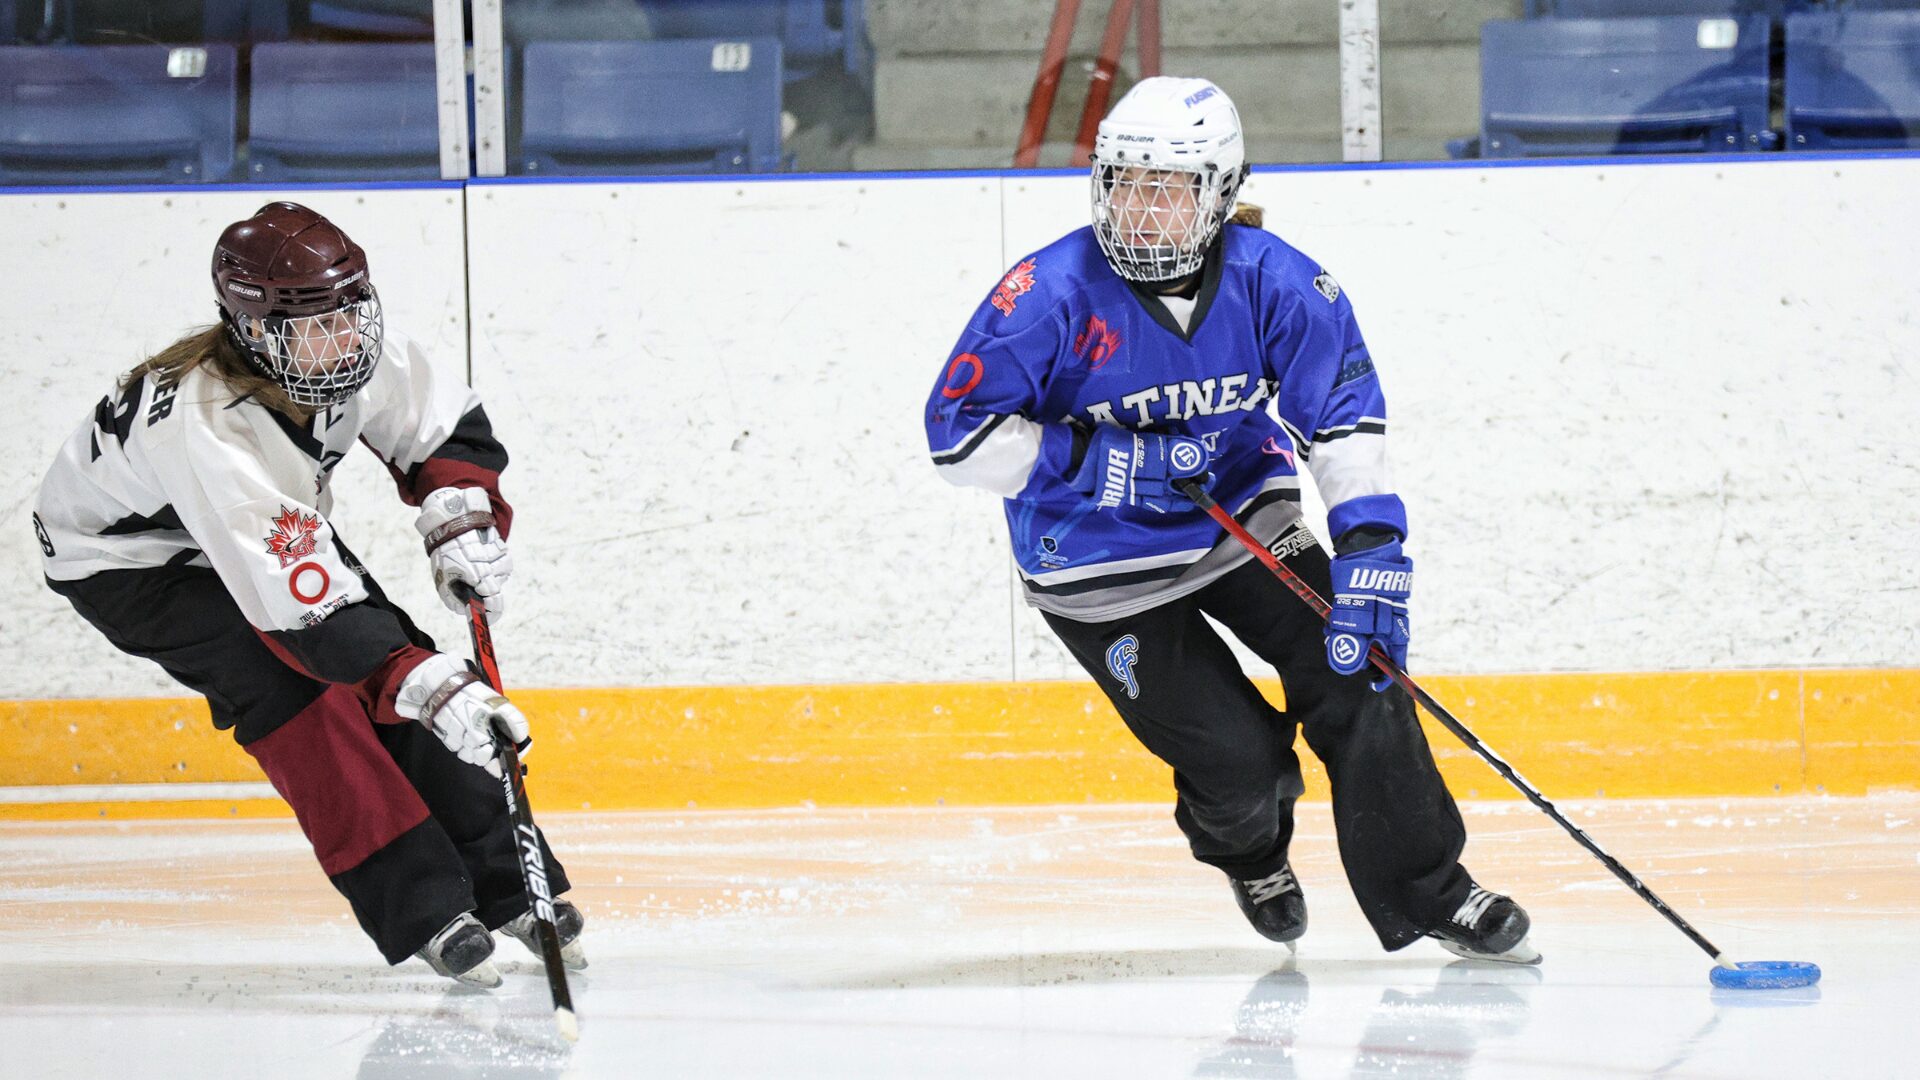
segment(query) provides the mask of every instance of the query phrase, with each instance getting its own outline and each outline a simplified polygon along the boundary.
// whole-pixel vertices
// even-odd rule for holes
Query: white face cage
[[[1207,249],[1232,211],[1241,177],[1241,170],[1158,168],[1095,159],[1092,169],[1093,221],[1097,239],[1110,265],[1123,279],[1139,282],[1161,282],[1185,277],[1200,268]]]
[[[255,363],[282,387],[293,402],[304,407],[321,408],[340,403],[364,387],[371,378],[382,354],[383,316],[378,295],[369,289],[365,297],[328,313],[303,316],[270,316],[258,323],[248,320],[242,322],[243,336],[255,339],[248,350]]]

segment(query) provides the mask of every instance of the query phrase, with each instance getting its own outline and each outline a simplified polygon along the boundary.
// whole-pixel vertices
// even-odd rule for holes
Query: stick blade
[[[569,1043],[577,1043],[579,1039],[579,1030],[577,1017],[570,1009],[563,1007],[555,1009],[555,1016],[556,1026],[562,1038]]]
[[[1814,963],[1795,961],[1752,961],[1738,963],[1732,967],[1716,966],[1710,970],[1710,981],[1716,987],[1731,989],[1781,989],[1811,986],[1817,984],[1821,977],[1821,969]]]

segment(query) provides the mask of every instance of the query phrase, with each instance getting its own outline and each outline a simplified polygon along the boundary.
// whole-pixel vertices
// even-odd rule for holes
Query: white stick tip
[[[571,1010],[566,1008],[556,1008],[555,1013],[556,1025],[561,1036],[569,1043],[577,1043],[579,1039],[579,1030],[577,1018]]]
[[[1729,970],[1738,970],[1738,965],[1727,957],[1724,953],[1714,955],[1714,960],[1717,966]]]

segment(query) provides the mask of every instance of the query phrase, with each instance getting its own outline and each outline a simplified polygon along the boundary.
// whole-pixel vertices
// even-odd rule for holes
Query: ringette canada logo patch
[[[314,554],[317,547],[316,533],[320,525],[319,516],[283,506],[272,522],[273,528],[265,538],[268,553],[276,557],[282,569]]]

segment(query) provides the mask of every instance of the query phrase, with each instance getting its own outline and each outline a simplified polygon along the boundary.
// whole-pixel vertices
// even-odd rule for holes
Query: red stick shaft
[[[504,693],[504,687],[500,676],[484,604],[478,597],[470,595],[467,601],[471,634],[475,652],[483,677],[496,692]]]
[[[1269,551],[1205,492],[1193,487],[1185,490],[1221,527],[1252,553],[1261,563],[1274,572],[1291,591],[1324,619],[1330,613],[1331,605],[1303,580]],[[1377,645],[1370,649],[1369,658],[1373,666],[1412,693],[1417,690],[1405,673],[1390,663],[1386,655]]]

